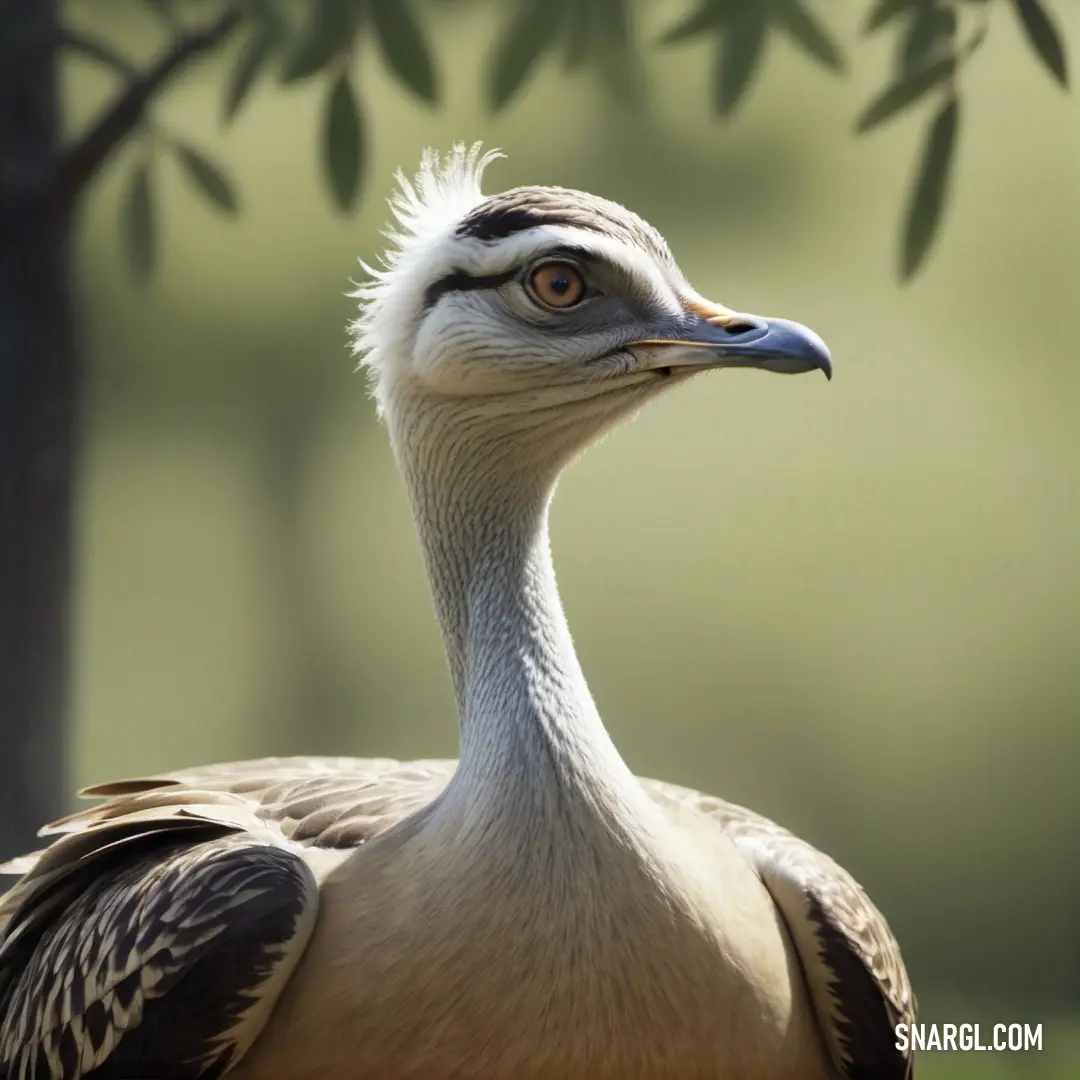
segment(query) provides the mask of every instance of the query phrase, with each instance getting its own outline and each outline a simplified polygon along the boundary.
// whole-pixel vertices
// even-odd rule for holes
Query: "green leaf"
[[[122,208],[121,230],[132,269],[140,279],[148,279],[154,267],[156,251],[156,242],[151,185],[151,162],[145,158],[135,166],[130,176]]]
[[[426,41],[410,9],[406,0],[371,0],[371,14],[385,59],[397,76],[423,100],[434,104],[438,98],[437,83],[432,57]]]
[[[1045,66],[1057,81],[1064,87],[1068,86],[1067,62],[1063,42],[1048,13],[1039,0],[1014,0],[1014,4],[1030,44]]]
[[[954,157],[960,117],[958,98],[950,97],[941,108],[930,127],[924,147],[918,174],[906,217],[901,259],[901,277],[908,280],[922,264],[939,229],[949,178]]]
[[[273,40],[281,42],[288,30],[288,23],[280,8],[278,0],[243,0],[244,6],[247,10],[250,21],[256,25],[260,31],[268,35]]]
[[[362,153],[362,136],[361,119],[355,95],[347,73],[343,73],[335,80],[328,97],[325,118],[323,149],[324,165],[333,195],[340,209],[347,211],[352,208],[359,190]]]
[[[180,25],[173,0],[144,0],[145,5],[151,8],[158,17],[171,29],[178,29]]]
[[[274,51],[274,41],[270,34],[258,29],[242,48],[238,56],[227,83],[223,110],[226,123],[233,120],[247,97],[263,67]]]
[[[564,11],[560,34],[562,45],[562,67],[570,72],[590,63],[598,72],[605,88],[617,105],[635,107],[642,102],[645,75],[633,27],[633,0],[590,0],[589,3],[571,3]]]
[[[578,69],[586,62],[590,54],[589,13],[590,9],[584,4],[578,4],[570,9],[564,27],[563,70],[570,71]]]
[[[173,146],[184,173],[202,195],[227,213],[234,214],[238,211],[238,201],[232,184],[218,166],[188,144],[177,142]]]
[[[355,0],[308,0],[305,7],[307,20],[296,41],[282,72],[281,81],[287,83],[308,77],[322,70],[336,57],[346,53],[352,48],[359,24],[361,9]]]
[[[632,21],[632,3],[628,0],[590,0],[589,4],[580,6],[592,14],[586,21],[586,32],[595,45],[594,53],[597,67],[606,88],[618,104],[624,106],[639,106],[643,98],[644,72],[636,44]]]
[[[945,57],[916,72],[902,77],[891,85],[869,104],[856,121],[856,131],[861,134],[879,125],[916,102],[931,90],[946,82],[953,75],[956,65],[955,57]]]
[[[773,11],[777,22],[786,30],[790,37],[812,57],[824,66],[834,71],[841,72],[845,69],[844,58],[838,46],[828,30],[797,0],[776,0]]]
[[[704,0],[701,7],[670,27],[659,39],[659,44],[666,45],[682,42],[709,32],[717,28],[722,22],[717,9],[709,0]]]
[[[519,0],[517,7],[492,55],[488,76],[488,97],[490,109],[497,110],[503,108],[519,90],[537,61],[555,42],[562,18],[566,10],[560,0]]]
[[[760,65],[768,32],[768,11],[763,3],[744,8],[726,27],[719,41],[714,70],[713,89],[713,106],[718,115],[725,117],[732,115],[743,97]]]
[[[910,12],[922,0],[879,0],[870,12],[863,28],[864,34],[869,34],[882,27],[899,15]]]
[[[930,60],[943,51],[942,47],[951,43],[956,31],[956,14],[954,8],[942,6],[932,0],[922,0],[902,42],[900,65],[902,71],[913,71],[923,68]]]

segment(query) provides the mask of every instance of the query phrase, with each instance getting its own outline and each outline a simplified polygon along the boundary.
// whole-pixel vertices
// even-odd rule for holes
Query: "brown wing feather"
[[[174,1076],[188,1080],[219,1075],[242,1056],[262,1027],[277,996],[302,953],[314,923],[318,891],[309,868],[296,855],[234,833],[194,840],[165,832],[122,843],[127,859],[86,881],[74,872],[65,890],[65,907],[37,920],[41,896],[27,898],[16,913],[0,959],[0,1077],[24,1080],[110,1080],[133,1076]]]
[[[400,762],[395,760],[322,757],[261,759],[178,771],[155,778],[116,781],[87,788],[82,794],[93,797],[107,796],[109,801],[72,815],[47,828],[51,831],[84,828],[92,823],[130,814],[137,809],[171,806],[236,806],[286,839],[308,846],[333,849],[356,847],[435,798],[447,784],[457,762],[446,760]]]
[[[913,1075],[913,1055],[896,1049],[895,1024],[915,1022],[916,1002],[897,943],[885,919],[853,877],[835,861],[771,821],[739,806],[674,785],[651,781],[646,784],[662,801],[668,799],[694,808],[717,821],[760,876],[786,923],[801,964],[827,1050],[840,1075],[850,1080],[905,1080]]]
[[[41,831],[56,838],[45,849],[0,867],[24,875],[0,901],[0,1080],[109,1080],[142,1074],[208,1080],[232,1067],[255,1038],[305,946],[314,923],[318,891],[305,851],[356,847],[437,796],[452,774],[454,763],[325,758],[252,761],[98,785],[84,793],[107,800],[53,823]]]

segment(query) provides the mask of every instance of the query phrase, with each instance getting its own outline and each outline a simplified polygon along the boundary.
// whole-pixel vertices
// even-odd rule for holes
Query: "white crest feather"
[[[394,176],[399,189],[387,200],[393,217],[383,234],[390,243],[375,268],[362,260],[360,265],[367,277],[350,295],[360,301],[360,314],[350,325],[353,352],[369,373],[380,411],[385,404],[390,358],[408,352],[410,335],[419,312],[410,309],[422,295],[432,271],[440,266],[439,249],[445,246],[460,219],[483,199],[480,180],[489,162],[505,156],[497,149],[484,152],[478,141],[467,148],[463,143],[456,143],[444,157],[430,147],[423,152],[419,170],[411,180],[399,169]]]

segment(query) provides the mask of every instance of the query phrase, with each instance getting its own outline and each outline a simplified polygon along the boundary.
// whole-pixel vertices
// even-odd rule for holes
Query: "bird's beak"
[[[796,322],[733,312],[715,305],[702,302],[688,305],[686,320],[672,327],[672,334],[639,340],[633,344],[643,346],[657,346],[651,366],[670,371],[687,371],[729,367],[748,367],[786,374],[794,374],[820,370],[831,380],[832,362],[828,348],[815,332]]]

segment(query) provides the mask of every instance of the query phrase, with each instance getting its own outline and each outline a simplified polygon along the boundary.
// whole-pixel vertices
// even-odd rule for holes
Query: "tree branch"
[[[217,46],[241,23],[242,15],[238,6],[230,3],[215,21],[183,33],[174,40],[171,47],[151,68],[128,83],[95,124],[60,158],[51,183],[45,193],[44,203],[47,212],[69,213],[76,198],[109,155],[140,122],[151,99],[185,63]]]
[[[139,69],[107,43],[89,34],[60,27],[56,40],[58,45],[90,59],[94,60],[129,79],[142,78]]]

